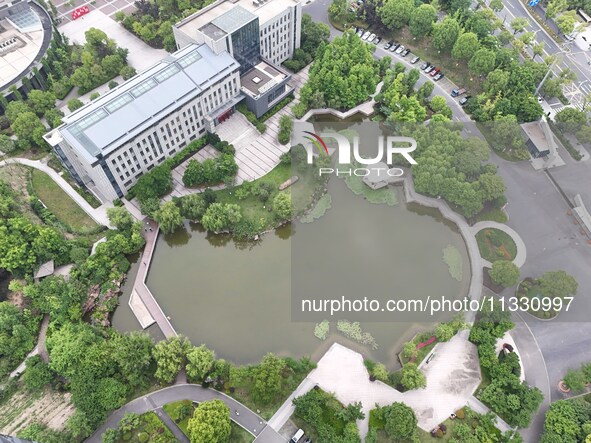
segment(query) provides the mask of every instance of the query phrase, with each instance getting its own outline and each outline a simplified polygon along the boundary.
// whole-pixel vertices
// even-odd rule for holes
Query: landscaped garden
[[[140,415],[128,412],[120,422],[117,429],[109,429],[103,436],[102,441],[105,443],[147,443],[151,441],[165,443],[174,443],[176,440],[171,432],[154,412],[148,412]]]
[[[511,261],[516,258],[517,251],[517,247],[512,237],[499,229],[491,228],[487,228],[480,231],[476,234],[476,238],[481,256],[484,259],[492,263],[499,260],[507,260]]]
[[[534,279],[529,277],[521,281],[516,291],[517,296],[523,309],[540,319],[551,319],[557,316],[559,312],[567,307],[576,293],[578,284],[574,278],[563,271],[551,271],[544,273],[539,279]]]

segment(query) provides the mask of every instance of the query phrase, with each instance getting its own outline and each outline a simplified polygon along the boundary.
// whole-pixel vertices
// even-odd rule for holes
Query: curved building
[[[20,90],[21,94],[26,95],[30,89],[41,88],[41,83],[36,75],[36,71],[43,71],[42,61],[50,45],[52,37],[52,26],[51,19],[47,11],[34,1],[16,0],[0,0],[0,93],[8,99],[12,99],[14,89]]]

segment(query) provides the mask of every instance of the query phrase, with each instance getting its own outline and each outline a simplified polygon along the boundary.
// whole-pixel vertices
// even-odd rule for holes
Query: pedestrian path
[[[474,237],[479,232],[484,229],[490,228],[502,231],[511,237],[515,243],[517,248],[516,258],[512,261],[516,266],[521,268],[525,263],[527,255],[525,243],[517,232],[513,229],[505,224],[492,221],[483,221],[477,223],[471,227]],[[492,263],[486,260],[481,259],[486,267],[492,267]]]
[[[280,438],[277,433],[267,426],[266,422],[257,414],[234,399],[218,391],[193,384],[178,384],[148,394],[133,400],[111,414],[103,424],[95,432],[92,436],[87,439],[85,443],[101,443],[101,435],[109,428],[116,428],[125,414],[130,412],[138,414],[142,414],[151,411],[157,411],[165,405],[169,403],[181,400],[190,400],[198,403],[215,399],[223,401],[229,408],[231,413],[229,418],[256,438],[256,443],[272,443],[285,440]]]

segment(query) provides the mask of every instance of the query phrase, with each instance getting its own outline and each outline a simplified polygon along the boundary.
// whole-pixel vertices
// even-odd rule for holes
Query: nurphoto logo
[[[379,136],[377,140],[377,152],[370,157],[360,154],[360,140],[358,135],[348,137],[338,132],[323,132],[319,135],[311,131],[301,131],[300,137],[296,137],[296,141],[303,145],[306,151],[308,164],[313,164],[315,155],[320,156],[329,156],[337,152],[337,167],[319,167],[319,175],[329,174],[365,176],[370,175],[387,175],[393,177],[403,176],[404,171],[400,168],[390,168],[386,165],[394,163],[395,155],[399,155],[411,165],[418,164],[411,154],[417,147],[417,141],[411,137],[395,136]],[[336,141],[336,148],[329,148],[328,139]]]

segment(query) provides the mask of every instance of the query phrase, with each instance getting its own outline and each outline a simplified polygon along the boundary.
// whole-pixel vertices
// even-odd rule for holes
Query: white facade
[[[205,30],[208,24],[227,13],[232,9],[238,6],[257,16],[259,23],[260,55],[277,66],[292,56],[296,48],[300,48],[302,7],[299,0],[219,0],[172,26],[178,49],[192,43],[206,43],[214,52],[227,50],[228,36],[221,33],[217,36],[207,34],[209,30]]]
[[[288,59],[292,57],[295,50],[300,47],[301,14],[302,16],[301,4],[299,3],[285,9],[277,15],[263,23],[260,23],[260,35],[261,55],[275,65],[279,65]]]
[[[240,93],[239,64],[226,53],[221,56],[215,55],[205,46],[197,47],[193,45],[172,55],[160,63],[64,118],[64,124],[44,136],[77,181],[85,186],[103,202],[123,197],[137,181],[140,176],[179,151],[193,140],[214,129],[216,116],[232,109]],[[198,60],[184,67],[182,60],[192,56]],[[175,74],[168,76],[159,76],[173,65]]]

